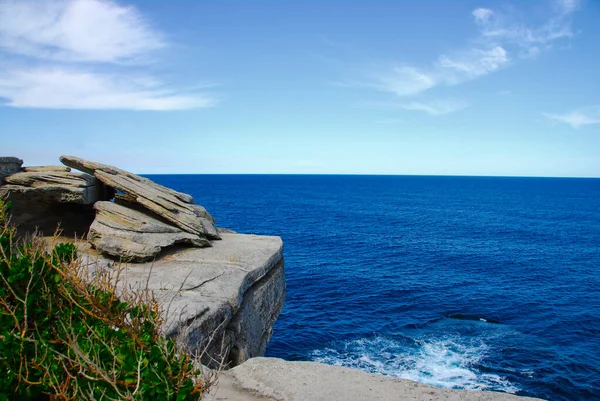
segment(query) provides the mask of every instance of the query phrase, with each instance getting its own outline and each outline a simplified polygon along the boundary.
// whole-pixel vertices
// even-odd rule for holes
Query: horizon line
[[[451,178],[455,177],[470,178],[544,178],[577,179],[600,179],[600,176],[547,176],[525,175],[486,175],[454,174],[409,174],[365,173],[135,173],[141,175],[209,175],[238,176],[242,175],[253,176],[379,176],[402,177],[446,177]]]

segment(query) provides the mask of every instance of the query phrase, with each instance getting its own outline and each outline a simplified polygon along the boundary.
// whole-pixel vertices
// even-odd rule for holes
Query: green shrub
[[[149,292],[136,292],[117,288],[114,275],[102,270],[91,273],[77,257],[75,245],[68,243],[59,244],[49,250],[47,245],[35,237],[28,241],[17,240],[15,230],[6,220],[6,206],[0,202],[0,400],[54,399],[59,400],[103,399],[110,400],[198,400],[206,388],[198,362],[178,348],[173,340],[164,338],[160,331],[161,321],[158,304]]]

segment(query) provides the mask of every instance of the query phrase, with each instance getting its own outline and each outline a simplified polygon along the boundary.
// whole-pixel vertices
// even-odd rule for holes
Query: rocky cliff
[[[61,156],[64,166],[22,167],[22,160],[12,157],[0,158],[0,195],[12,200],[11,218],[23,235],[36,230],[44,235],[52,235],[59,224],[64,240],[77,238],[85,260],[92,269],[114,269],[116,264],[121,267],[120,285],[151,290],[163,306],[168,336],[178,336],[195,352],[202,354],[203,364],[213,367],[233,367],[249,358],[263,355],[272,332],[272,327],[283,306],[285,295],[285,281],[281,238],[239,234],[215,226],[215,219],[190,196],[159,185],[147,179],[115,167],[70,156]]]

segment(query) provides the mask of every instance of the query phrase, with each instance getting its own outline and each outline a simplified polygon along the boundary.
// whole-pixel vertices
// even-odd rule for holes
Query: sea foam
[[[501,391],[515,393],[520,389],[506,378],[496,374],[486,373],[480,370],[480,363],[490,351],[490,347],[482,339],[451,336],[440,338],[411,338],[402,336],[396,339],[377,335],[376,336],[331,344],[331,347],[314,350],[311,354],[312,360],[328,364],[356,368],[372,373],[413,380],[442,388]]]

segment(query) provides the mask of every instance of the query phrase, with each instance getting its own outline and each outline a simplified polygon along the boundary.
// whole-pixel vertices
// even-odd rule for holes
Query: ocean
[[[414,380],[445,388],[501,391],[553,400],[600,400],[600,179],[400,176],[254,175],[157,175],[147,176],[161,184],[190,194],[217,219],[217,225],[245,233],[281,236],[284,242],[287,298],[265,355],[293,360],[309,360],[361,369],[368,372]]]

